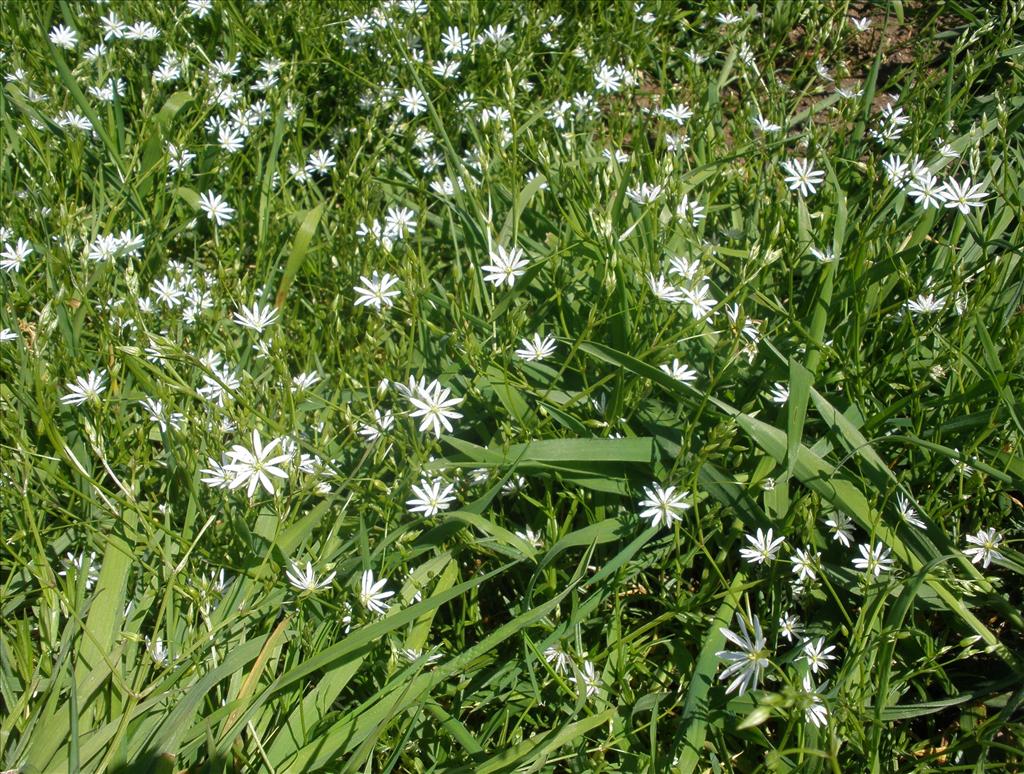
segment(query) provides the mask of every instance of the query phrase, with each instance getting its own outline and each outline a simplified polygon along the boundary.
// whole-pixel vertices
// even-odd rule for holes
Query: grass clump
[[[1021,418],[1022,269],[1020,4],[961,2],[616,3],[586,6],[400,1],[379,4],[178,0],[174,2],[0,4],[3,61],[0,256],[1,767],[17,771],[851,771],[1017,771],[1022,765]]]

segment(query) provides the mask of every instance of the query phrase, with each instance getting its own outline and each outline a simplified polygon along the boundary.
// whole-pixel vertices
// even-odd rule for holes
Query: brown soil
[[[850,72],[866,77],[872,66],[880,41],[883,53],[879,71],[874,107],[879,108],[885,103],[884,92],[887,86],[905,68],[916,63],[923,64],[923,71],[928,75],[944,68],[951,43],[951,39],[936,40],[935,33],[954,29],[963,24],[963,20],[953,14],[943,14],[936,19],[928,34],[924,34],[925,27],[931,19],[934,5],[923,0],[908,0],[905,5],[904,23],[900,24],[894,14],[887,16],[873,3],[859,1],[850,3],[850,14],[859,18],[871,18],[872,24],[868,31],[857,36],[848,49]]]

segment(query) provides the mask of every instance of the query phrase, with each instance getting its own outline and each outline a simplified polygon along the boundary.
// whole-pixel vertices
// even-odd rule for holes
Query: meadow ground
[[[24,772],[831,772],[1022,771],[1024,664],[1021,533],[1024,483],[1022,176],[1024,5],[1020,0],[499,3],[404,0],[375,4],[229,0],[0,2],[0,769]]]

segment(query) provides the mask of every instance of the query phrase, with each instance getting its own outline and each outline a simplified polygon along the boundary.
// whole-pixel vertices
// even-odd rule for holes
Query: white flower
[[[904,521],[920,529],[926,529],[926,524],[917,514],[916,509],[912,506],[907,498],[902,494],[897,494],[897,509],[899,514]]]
[[[466,53],[470,50],[472,43],[470,36],[460,31],[457,27],[449,26],[446,31],[442,34],[441,41],[444,46],[444,53],[447,55],[461,55]]]
[[[813,163],[805,159],[797,158],[780,162],[788,175],[785,180],[790,190],[799,192],[804,197],[814,194],[825,178],[825,173],[813,167]]]
[[[829,666],[828,662],[836,659],[836,656],[831,654],[835,650],[835,646],[830,645],[825,647],[823,637],[815,641],[809,639],[805,639],[802,646],[804,659],[813,673],[817,674],[819,670],[823,671],[827,670]]]
[[[389,605],[384,601],[393,596],[395,592],[383,590],[388,582],[387,578],[374,579],[374,573],[370,568],[362,572],[360,583],[359,601],[367,610],[378,615],[382,615],[388,611]]]
[[[279,465],[289,462],[292,455],[285,453],[271,456],[276,448],[282,444],[283,438],[275,438],[264,447],[258,428],[252,431],[252,450],[236,443],[228,453],[232,461],[223,467],[234,475],[227,488],[234,490],[248,485],[247,494],[250,498],[260,484],[271,496],[276,492],[271,476],[284,479],[289,476]]]
[[[415,233],[417,223],[415,219],[416,215],[415,211],[409,208],[397,206],[390,206],[385,219],[385,224],[388,230],[400,237],[408,237]]]
[[[146,645],[152,659],[157,666],[164,666],[168,660],[168,652],[161,638],[160,637]]]
[[[374,420],[373,424],[361,423],[358,433],[371,442],[375,441],[385,433],[390,430],[394,423],[394,415],[391,410],[387,410],[382,414],[379,409],[374,409]]]
[[[940,186],[938,178],[926,168],[915,174],[908,188],[908,195],[926,211],[929,207],[942,208],[946,201],[942,193],[944,186]]]
[[[569,678],[574,684],[578,684],[582,683],[585,691],[585,695],[589,697],[597,693],[600,688],[600,681],[596,674],[594,664],[588,660],[584,660],[582,665],[579,670],[579,677],[575,673]]]
[[[966,541],[972,547],[965,548],[963,553],[975,564],[981,563],[984,568],[988,568],[993,559],[1000,560],[1006,558],[997,550],[1002,541],[1002,535],[992,528],[987,528],[966,537]]]
[[[231,221],[235,211],[224,198],[209,189],[208,191],[199,195],[199,207],[206,213],[207,217],[215,222],[218,227]]]
[[[901,127],[908,125],[912,119],[904,112],[903,108],[898,106],[894,103],[888,103],[882,107],[881,113],[884,119],[891,125]]]
[[[974,469],[964,458],[953,460],[953,466],[961,475],[968,476],[972,475]],[[953,450],[959,454],[958,448]]]
[[[796,549],[791,560],[793,573],[797,575],[800,581],[810,580],[812,581],[816,579],[816,573],[820,559],[820,554],[809,548],[807,549]]]
[[[245,141],[245,136],[240,128],[236,126],[224,125],[219,128],[218,133],[218,143],[222,149],[228,153],[235,153],[239,151],[244,147]]]
[[[233,472],[227,469],[224,464],[217,461],[212,458],[207,458],[207,468],[199,470],[202,475],[201,481],[211,487],[217,489],[228,489],[235,476]]]
[[[178,412],[166,412],[161,400],[155,400],[151,398],[147,398],[140,401],[150,416],[150,420],[159,426],[160,431],[166,433],[169,428],[176,430],[180,430],[184,417],[182,413]]]
[[[552,123],[556,129],[564,129],[566,125],[566,115],[572,107],[572,103],[564,100],[556,100],[547,111],[545,115]]]
[[[124,33],[125,39],[151,41],[157,39],[160,35],[160,30],[154,25],[147,21],[139,21],[127,27]]]
[[[165,56],[165,60],[153,71],[153,80],[158,84],[172,83],[180,79],[181,75],[181,70],[180,66],[177,62],[172,60],[168,61]]]
[[[111,234],[107,235],[98,235],[91,244],[87,255],[87,259],[94,262],[103,262],[108,261],[116,257],[120,250],[120,243],[115,235]]]
[[[678,275],[691,282],[700,270],[700,258],[689,259],[678,255],[672,258],[669,262],[669,273]],[[735,321],[735,315],[729,311],[729,318]],[[738,310],[738,305],[732,305]]]
[[[448,59],[443,59],[434,63],[432,67],[432,72],[440,78],[449,79],[456,77],[461,66],[461,62]]]
[[[182,297],[184,296],[184,290],[180,288],[175,280],[168,277],[164,277],[155,281],[152,290],[158,301],[163,304],[169,309],[173,309],[180,305]]]
[[[879,541],[873,547],[865,543],[858,546],[860,557],[854,559],[852,564],[855,568],[871,573],[876,577],[882,572],[888,572],[893,564],[890,558],[891,553],[889,549],[884,547]]]
[[[84,552],[77,555],[69,551],[61,560],[64,567],[58,574],[66,577],[69,569],[74,569],[81,579],[86,560]],[[88,570],[84,575],[85,584],[86,590],[91,590],[99,577],[99,573],[97,568],[96,553],[91,550],[88,560]]]
[[[378,395],[383,396],[389,386],[393,386],[404,398],[408,399],[419,394],[422,391],[427,389],[428,383],[425,376],[417,380],[413,375],[409,375],[408,383],[394,382],[386,379],[382,380],[378,387]]]
[[[680,362],[679,358],[674,358],[671,364],[662,364],[659,369],[674,379],[683,383],[693,383],[697,378],[697,372],[688,365]]]
[[[542,535],[537,533],[530,527],[527,527],[523,530],[516,531],[514,534],[525,542],[535,548],[541,548],[544,544],[544,539]]]
[[[411,417],[422,417],[419,430],[424,433],[428,428],[432,429],[436,437],[440,437],[442,424],[447,432],[453,432],[453,426],[449,420],[462,418],[462,414],[452,410],[453,407],[459,405],[463,399],[450,397],[450,389],[442,387],[438,381],[434,380],[424,388],[418,388],[409,395],[409,400],[415,410],[411,412]]]
[[[628,198],[639,205],[648,204],[654,202],[661,196],[662,190],[662,186],[645,183],[642,183],[635,187],[628,188],[626,192]]]
[[[801,628],[798,617],[790,612],[786,612],[779,617],[779,634],[789,642],[793,642],[799,633]]]
[[[693,110],[683,103],[678,105],[671,105],[661,110],[661,116],[680,125],[684,124],[689,118],[693,116]]]
[[[745,534],[746,539],[753,547],[740,549],[740,555],[747,561],[754,564],[760,564],[775,561],[778,550],[785,541],[784,537],[773,538],[773,530],[769,529],[766,534],[762,529],[758,528],[755,535]]]
[[[832,514],[829,518],[825,520],[825,524],[829,526],[834,540],[840,543],[845,547],[850,547],[852,539],[852,531],[851,533],[852,521],[845,513],[837,511]]]
[[[676,486],[670,486],[663,489],[658,483],[644,489],[644,494],[648,496],[638,504],[643,509],[638,516],[643,519],[651,519],[651,527],[657,527],[662,524],[669,526],[682,519],[681,512],[688,509],[692,506],[687,501],[690,496],[690,492],[686,490],[676,495]]]
[[[706,218],[705,207],[695,200],[690,200],[688,196],[684,195],[676,209],[676,216],[685,220],[689,220],[690,224],[695,228]]]
[[[555,672],[563,675],[568,674],[571,661],[568,653],[563,649],[555,644],[545,649],[544,654],[545,660],[551,665]]]
[[[104,40],[123,38],[127,26],[120,19],[115,12],[111,12],[108,16],[102,17],[100,21],[101,28],[104,34]]]
[[[617,67],[609,67],[607,63],[602,61],[595,75],[595,86],[597,90],[609,93],[617,92],[621,87],[622,77]]]
[[[906,308],[914,314],[931,314],[941,311],[945,305],[945,299],[941,297],[937,297],[931,293],[919,295],[916,299],[912,300],[906,302]]]
[[[497,288],[504,284],[513,287],[517,278],[523,275],[529,262],[523,258],[523,252],[519,247],[514,247],[507,251],[504,247],[498,246],[496,250],[492,250],[489,255],[491,263],[483,266],[482,270],[487,274],[483,280],[493,283]]]
[[[56,47],[70,50],[75,48],[77,44],[77,33],[71,28],[62,24],[58,24],[53,27],[49,34],[49,39]]]
[[[781,127],[780,125],[773,123],[758,113],[752,120],[756,128],[763,133],[772,133],[780,131]]]
[[[716,652],[716,657],[730,663],[719,675],[719,679],[723,681],[736,676],[726,689],[728,694],[738,689],[739,696],[751,689],[756,689],[765,669],[769,664],[769,651],[757,616],[751,616],[753,635],[748,631],[746,623],[741,615],[736,614],[740,630],[738,634],[724,627],[718,629],[724,637],[740,649],[735,651],[724,650]]]
[[[670,259],[670,266],[669,273],[678,275],[691,282],[697,275],[700,270],[701,266],[699,259],[689,259],[679,256],[675,256]],[[735,319],[733,314],[730,313],[730,318]],[[737,310],[738,306],[734,305]]]
[[[508,496],[517,494],[527,487],[527,481],[525,477],[517,474],[508,479],[502,486],[501,491],[502,495]],[[485,483],[489,477],[489,471],[486,469],[478,469],[473,472],[472,480],[474,484]],[[530,532],[529,527],[526,532]],[[521,535],[521,533],[515,533]]]
[[[348,20],[349,33],[353,36],[358,38],[368,36],[373,30],[373,25],[370,17],[354,17]]]
[[[208,68],[208,73],[210,80],[218,83],[226,79],[232,78],[238,75],[238,67],[240,59],[240,54],[231,60],[217,60],[211,63]]]
[[[305,170],[311,174],[327,175],[336,164],[336,160],[333,154],[328,150],[322,149],[309,154]]]
[[[812,682],[810,674],[805,674],[803,680],[803,688],[806,695],[804,711],[805,720],[819,728],[824,727],[827,723],[828,715],[828,711],[823,702],[820,692],[824,686],[815,687]]]
[[[511,32],[509,32],[506,24],[492,24],[486,28],[478,38],[478,42],[488,41],[497,45],[511,41],[513,36]]]
[[[294,181],[299,184],[303,184],[309,180],[310,174],[305,168],[293,163],[289,163],[288,171]]]
[[[775,382],[770,392],[769,397],[775,404],[783,405],[788,401],[789,395],[789,390],[787,386],[780,382]]]
[[[652,24],[657,21],[657,17],[653,12],[649,11],[644,12],[641,3],[634,3],[634,9],[637,15],[637,18],[642,22],[648,24]]]
[[[850,17],[849,20],[851,24],[857,32],[864,32],[868,30],[871,24],[871,19],[867,17],[860,18],[854,17]]]
[[[212,0],[187,0],[187,6],[190,16],[194,15],[200,19],[205,18],[208,13],[212,10],[213,5]]]
[[[213,369],[213,375],[203,374],[204,386],[199,388],[197,392],[208,400],[214,401],[223,406],[224,397],[230,397],[232,392],[238,389],[241,380],[225,366],[220,370]]]
[[[713,308],[718,301],[710,295],[710,286],[707,282],[695,289],[687,289],[683,290],[685,300],[690,306],[693,319],[698,320],[702,320],[709,317]]]
[[[623,165],[629,162],[630,156],[627,152],[617,148],[613,152],[608,149],[602,150],[602,156],[609,160],[613,160],[618,164]]]
[[[2,252],[0,252],[0,269],[9,272],[18,272],[23,265],[26,258],[33,253],[33,249],[31,243],[22,238],[18,238],[15,244],[6,243]]]
[[[454,486],[446,483],[441,479],[435,479],[428,481],[423,479],[418,486],[413,484],[412,490],[415,497],[407,501],[411,513],[421,512],[425,518],[429,518],[442,511],[448,510],[455,499],[453,495]]]
[[[66,386],[69,392],[61,398],[61,403],[65,405],[80,405],[87,401],[94,400],[98,401],[99,397],[106,389],[105,376],[105,371],[91,371],[86,376],[77,378],[74,382],[70,382]]]
[[[530,362],[543,360],[550,356],[554,353],[556,346],[556,341],[550,334],[541,339],[540,334],[536,332],[532,340],[525,338],[521,340],[521,348],[516,350],[515,354],[523,360]]]
[[[145,238],[140,234],[135,234],[129,229],[121,232],[117,237],[118,249],[125,254],[135,256],[139,256],[143,247],[145,246]]]
[[[385,307],[391,307],[394,303],[394,299],[400,295],[401,291],[393,288],[399,281],[399,277],[386,273],[381,277],[375,269],[370,277],[360,276],[361,286],[357,285],[353,289],[358,295],[354,305],[365,305],[374,307],[378,311]]]
[[[668,282],[662,274],[656,277],[652,274],[648,274],[648,281],[652,291],[656,298],[660,300],[672,303],[680,303],[685,299],[684,291]]]
[[[309,389],[319,382],[321,378],[319,374],[315,372],[304,372],[297,375],[292,378],[291,392],[296,393],[303,392]]]
[[[886,176],[890,183],[897,188],[902,188],[911,177],[910,166],[898,154],[892,154],[882,162]]]
[[[403,95],[398,102],[406,111],[411,116],[417,116],[425,112],[427,108],[427,102],[425,97],[421,91],[415,87],[411,87],[404,90]]]
[[[825,264],[835,262],[836,257],[832,249],[828,248],[822,250],[812,246],[809,249],[810,253],[821,263]]]
[[[173,144],[168,144],[167,148],[169,159],[168,167],[172,173],[176,173],[187,168],[196,157],[196,154],[186,148],[177,146]]]
[[[981,183],[972,185],[972,181],[969,176],[962,184],[951,178],[938,190],[938,194],[944,201],[946,208],[955,208],[965,215],[969,214],[971,207],[980,208],[984,206],[984,200],[987,195]]]
[[[307,594],[326,588],[330,585],[335,576],[335,572],[331,572],[320,580],[313,569],[311,562],[307,561],[304,569],[293,560],[291,564],[291,569],[286,572],[287,578],[291,585],[302,593]]]
[[[259,334],[276,321],[278,316],[278,311],[269,304],[262,307],[255,301],[250,309],[243,305],[233,318],[235,323],[241,326],[252,330]]]

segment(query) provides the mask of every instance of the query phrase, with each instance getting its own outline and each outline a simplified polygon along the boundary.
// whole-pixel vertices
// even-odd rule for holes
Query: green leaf
[[[789,366],[790,370],[789,396],[787,402],[787,451],[786,455],[787,473],[792,476],[795,469],[798,449],[801,446],[810,390],[813,379],[812,373],[797,362],[794,358],[790,358]]]
[[[567,744],[580,742],[585,739],[585,735],[594,729],[611,722],[618,717],[618,709],[610,708],[601,712],[574,722],[560,725],[547,733],[537,734],[513,746],[494,755],[476,757],[472,766],[451,769],[451,774],[495,774],[514,771],[531,772],[540,771],[548,762],[549,757],[559,749]]]
[[[275,299],[275,306],[279,309],[283,307],[289,290],[297,274],[301,268],[307,257],[309,246],[318,227],[325,205],[322,203],[306,212],[295,237],[280,281]]]
[[[716,613],[706,635],[690,680],[673,749],[680,750],[676,771],[687,774],[695,770],[704,754],[704,745],[709,727],[709,707],[708,696],[718,665],[717,652],[724,648],[725,638],[720,629],[729,628],[745,578],[739,574],[733,581]]]
[[[418,675],[408,682],[395,685],[387,698],[377,697],[327,730],[311,745],[303,749],[290,765],[299,770],[307,770],[326,765],[340,754],[346,758],[345,771],[354,771],[371,751],[368,742],[375,739],[382,733],[390,719],[419,702],[436,686],[456,675],[462,675],[471,663],[493,652],[497,645],[549,614],[576,586],[570,585],[551,599],[522,613],[449,660],[435,667],[432,672]]]
[[[298,683],[317,671],[336,667],[363,655],[364,647],[377,641],[386,634],[415,621],[427,612],[463,595],[490,579],[504,572],[515,563],[511,563],[485,574],[459,584],[443,592],[433,594],[421,601],[354,630],[339,642],[326,648],[279,675],[257,696],[252,700],[232,729],[228,731],[218,744],[218,749],[225,752],[254,713],[282,691]]]

